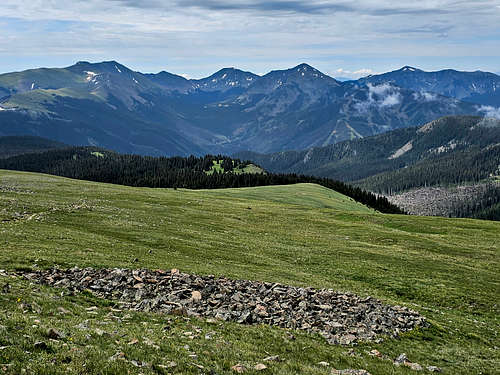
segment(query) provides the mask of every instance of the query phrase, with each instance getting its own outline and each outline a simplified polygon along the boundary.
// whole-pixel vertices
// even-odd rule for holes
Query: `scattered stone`
[[[9,293],[12,287],[11,286],[8,282],[7,284],[3,285],[2,290],[3,293],[5,294]]]
[[[48,350],[49,348],[47,344],[45,342],[41,341],[38,341],[34,343],[34,348],[38,350]]]
[[[58,307],[57,310],[60,314],[70,314],[70,311],[69,311],[63,307]]]
[[[372,356],[381,358],[382,356],[382,355],[378,350],[374,349],[370,351],[369,354],[370,355]]]
[[[201,301],[202,297],[200,292],[198,291],[193,291],[192,294],[192,300],[196,302]]]
[[[406,362],[408,362],[408,358],[405,353],[401,353],[394,361],[394,364],[397,366],[399,366],[405,363]]]
[[[106,332],[98,328],[96,328],[95,331],[96,334],[101,337],[107,334]]]
[[[329,363],[325,361],[322,361],[317,364],[324,367],[327,367],[331,365]]]
[[[156,345],[153,341],[147,338],[143,338],[143,340],[144,344],[152,347],[155,349],[159,350],[160,348],[160,346]]]
[[[108,359],[111,361],[122,360],[126,360],[125,357],[125,353],[118,351],[120,352],[117,352],[112,356]]]
[[[271,362],[273,361],[278,362],[282,360],[280,358],[279,355],[273,355],[275,356],[270,356],[263,359],[264,362]]]
[[[62,338],[63,338],[63,334],[57,330],[53,328],[49,328],[46,333],[47,337],[51,339],[58,340]]]
[[[163,368],[173,368],[177,366],[177,363],[173,361],[168,362],[166,365],[162,365],[166,367]]]
[[[145,362],[135,360],[131,360],[130,363],[136,367],[141,367],[139,368],[146,367],[150,367],[150,364],[149,364]]]
[[[431,372],[435,372],[440,373],[442,372],[442,369],[436,366],[427,366],[427,370]]]
[[[128,345],[134,345],[138,343],[139,341],[139,340],[135,338],[133,339],[129,342],[128,341]]]
[[[350,369],[338,370],[334,369],[331,371],[331,375],[371,375],[368,371],[361,369]]]
[[[233,366],[232,365],[231,369],[236,372],[239,373],[243,373],[247,370],[246,369],[243,365],[239,364],[237,364]]]
[[[254,367],[255,370],[260,371],[267,369],[267,366],[265,364],[259,363],[260,364],[256,364]]]
[[[418,371],[422,371],[423,369],[423,368],[420,364],[416,363],[409,362],[405,362],[404,365],[412,369],[413,370]]]
[[[244,280],[234,280],[221,277],[195,275],[182,273],[177,268],[166,271],[159,270],[99,269],[74,267],[68,270],[53,269],[24,272],[23,276],[30,281],[65,288],[71,293],[88,290],[98,297],[120,301],[121,309],[160,312],[188,317],[193,316],[208,318],[206,322],[232,321],[244,324],[265,324],[290,329],[300,329],[322,335],[331,344],[353,345],[360,341],[377,340],[380,335],[395,336],[419,326],[427,326],[425,318],[406,307],[386,305],[371,297],[360,297],[350,293],[336,292],[330,289],[320,289],[293,287],[281,284]],[[98,307],[93,306],[86,309],[89,314],[97,314]],[[189,336],[199,336],[198,333]]]

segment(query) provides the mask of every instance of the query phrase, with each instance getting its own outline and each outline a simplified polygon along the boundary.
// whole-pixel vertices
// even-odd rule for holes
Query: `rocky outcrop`
[[[319,289],[295,287],[274,283],[203,276],[182,273],[177,270],[149,270],[73,268],[66,270],[56,269],[23,273],[24,277],[34,282],[65,288],[75,292],[87,290],[100,297],[119,301],[122,307],[135,310],[154,311],[191,316],[208,317],[245,324],[266,324],[286,328],[303,330],[320,334],[331,344],[351,344],[361,340],[372,340],[381,335],[397,336],[398,334],[426,324],[424,317],[405,307],[387,305],[371,297],[363,298],[350,293],[337,292],[330,289]]]

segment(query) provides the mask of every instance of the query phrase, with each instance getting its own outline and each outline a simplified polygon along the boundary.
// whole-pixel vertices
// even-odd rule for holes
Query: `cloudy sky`
[[[413,0],[409,1],[369,0],[345,1],[321,0],[46,0],[0,0],[0,73],[42,66],[55,67],[68,66],[80,60],[93,61],[116,60],[133,69],[148,72],[168,71],[196,78],[208,75],[223,67],[233,66],[260,74],[276,69],[289,68],[305,61],[329,75],[353,77],[397,69],[406,64],[428,70],[446,69],[500,71],[500,0]]]

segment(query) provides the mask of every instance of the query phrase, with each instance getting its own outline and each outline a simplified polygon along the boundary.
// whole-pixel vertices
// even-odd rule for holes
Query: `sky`
[[[427,70],[453,69],[470,71],[479,70],[500,73],[500,0],[410,0],[389,1],[385,0],[331,1],[321,0],[48,0],[0,0],[0,73],[39,67],[65,67],[81,60],[94,62],[114,60],[140,72],[158,72],[163,70],[193,78],[205,77],[224,67],[235,67],[259,74],[307,63],[332,76],[357,78],[366,75],[389,71],[408,65]]]

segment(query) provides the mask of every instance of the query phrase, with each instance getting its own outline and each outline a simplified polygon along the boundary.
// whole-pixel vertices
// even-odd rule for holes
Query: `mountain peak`
[[[255,73],[248,72],[232,67],[227,67],[221,69],[208,77],[201,79],[191,81],[195,83],[196,87],[202,90],[212,91],[215,90],[220,90],[224,91],[233,88],[242,87],[246,88],[255,81],[258,77]]]
[[[83,71],[84,69],[91,70],[95,70],[101,73],[118,73],[131,72],[131,70],[122,64],[121,64],[116,61],[112,60],[110,61],[105,61],[93,63],[86,61],[79,61],[74,65],[67,68],[73,71]]]
[[[417,68],[410,66],[405,66],[400,69],[399,70],[399,71],[406,72],[414,72],[418,71],[420,72],[421,70]]]
[[[305,71],[310,70],[314,71],[318,70],[316,69],[310,65],[306,63],[302,63],[298,65],[295,67],[291,69],[299,69]]]

